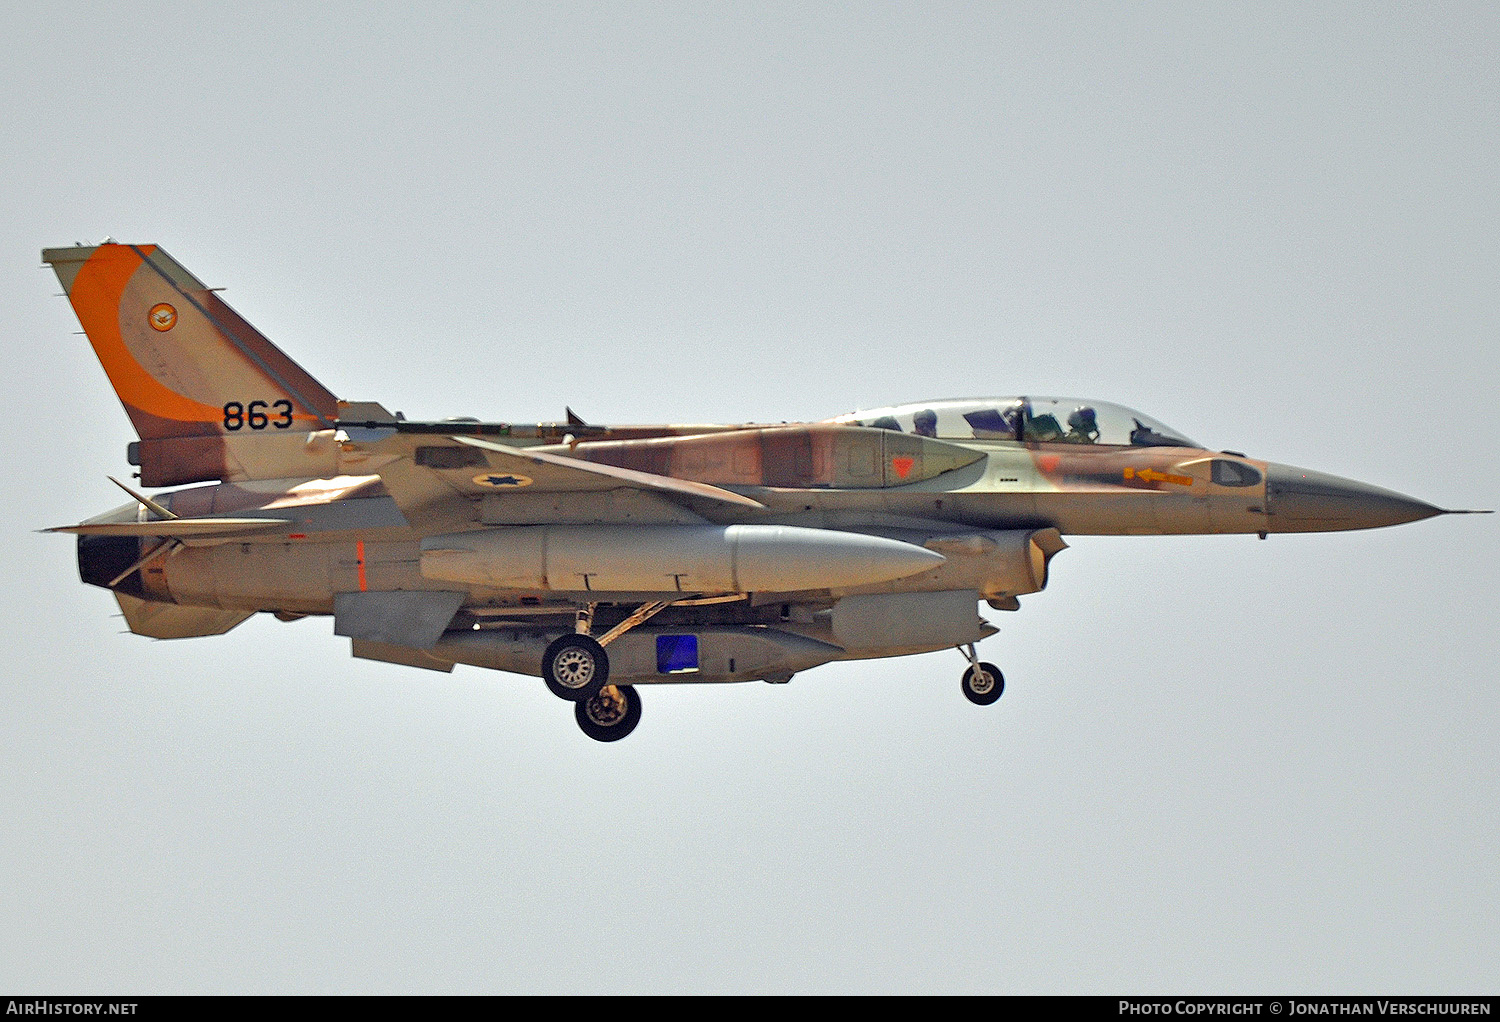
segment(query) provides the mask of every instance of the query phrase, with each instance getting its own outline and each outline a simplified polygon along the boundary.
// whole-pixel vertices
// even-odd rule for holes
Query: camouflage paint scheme
[[[377,404],[341,402],[160,249],[108,243],[45,251],[139,436],[129,453],[144,487],[183,486],[60,530],[79,534],[80,574],[114,591],[133,631],[158,638],[221,634],[258,611],[284,619],[330,614],[357,656],[441,671],[465,663],[538,676],[555,641],[570,634],[601,635],[614,698],[625,682],[780,680],[820,663],[960,647],[985,679],[972,645],[996,630],[974,612],[978,600],[1004,611],[1043,587],[1063,535],[1257,533],[1371,527],[1442,513],[1431,505],[1348,481],[1202,448],[1128,410],[1099,404],[1100,414],[1131,417],[1143,442],[1102,443],[1094,403],[1076,402],[1069,432],[1021,398],[938,402],[948,435],[932,435],[938,413],[920,404],[798,424],[597,426],[570,413],[562,423],[406,422]],[[684,589],[705,578],[747,578],[753,561],[760,588]],[[692,638],[691,667],[670,658],[684,636]],[[809,564],[829,567],[809,588]],[[1033,419],[1051,426],[1030,440]]]

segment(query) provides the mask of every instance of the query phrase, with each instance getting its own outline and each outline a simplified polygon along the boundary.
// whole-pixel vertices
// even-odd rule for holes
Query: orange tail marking
[[[127,406],[160,418],[185,422],[217,423],[223,415],[221,410],[189,399],[158,382],[129,352],[122,337],[119,320],[119,303],[127,285],[144,260],[129,247],[122,245],[104,245],[99,248],[79,270],[70,293],[70,300],[95,351],[118,395]],[[141,251],[148,255],[155,251],[155,246],[144,246]]]

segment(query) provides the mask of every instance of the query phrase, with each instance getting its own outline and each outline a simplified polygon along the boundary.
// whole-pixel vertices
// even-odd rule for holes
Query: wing
[[[637,491],[688,507],[710,505],[726,510],[761,509],[764,504],[723,487],[583,460],[551,452],[520,448],[471,437],[415,435],[382,429],[354,429],[345,445],[346,464],[354,470],[376,473],[404,514],[429,522],[447,517],[443,505],[459,500],[513,493],[602,493],[624,489]]]
[[[490,468],[497,470],[502,481],[507,474],[531,481],[525,485],[536,487],[537,491],[601,491],[626,486],[672,496],[702,499],[744,508],[759,509],[765,506],[759,502],[719,486],[508,446],[468,437],[452,437],[459,443],[482,452]],[[484,492],[493,492],[497,485],[504,488],[507,483],[487,481],[481,484],[476,478],[473,483]]]

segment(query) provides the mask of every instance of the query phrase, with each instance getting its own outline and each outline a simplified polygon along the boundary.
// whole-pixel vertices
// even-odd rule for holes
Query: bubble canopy
[[[859,425],[952,440],[1000,440],[1142,447],[1160,446],[1200,448],[1199,444],[1158,421],[1126,407],[1106,402],[1075,398],[1022,396],[1016,397],[952,399],[904,404],[856,411],[827,420],[834,423]]]

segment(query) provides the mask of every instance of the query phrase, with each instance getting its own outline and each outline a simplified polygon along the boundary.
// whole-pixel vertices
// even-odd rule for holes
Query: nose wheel
[[[962,675],[961,686],[964,696],[970,701],[978,705],[990,705],[997,701],[1003,693],[1005,684],[1003,675],[999,668],[991,663],[979,661],[973,644],[957,647],[969,661],[970,665]]]
[[[575,703],[575,717],[579,727],[588,737],[601,742],[613,742],[625,737],[635,729],[641,717],[641,701],[632,685],[606,685],[597,694]]]
[[[976,705],[990,705],[997,701],[1004,692],[1004,676],[994,664],[979,661],[966,669],[962,677],[961,685],[964,696]]]

